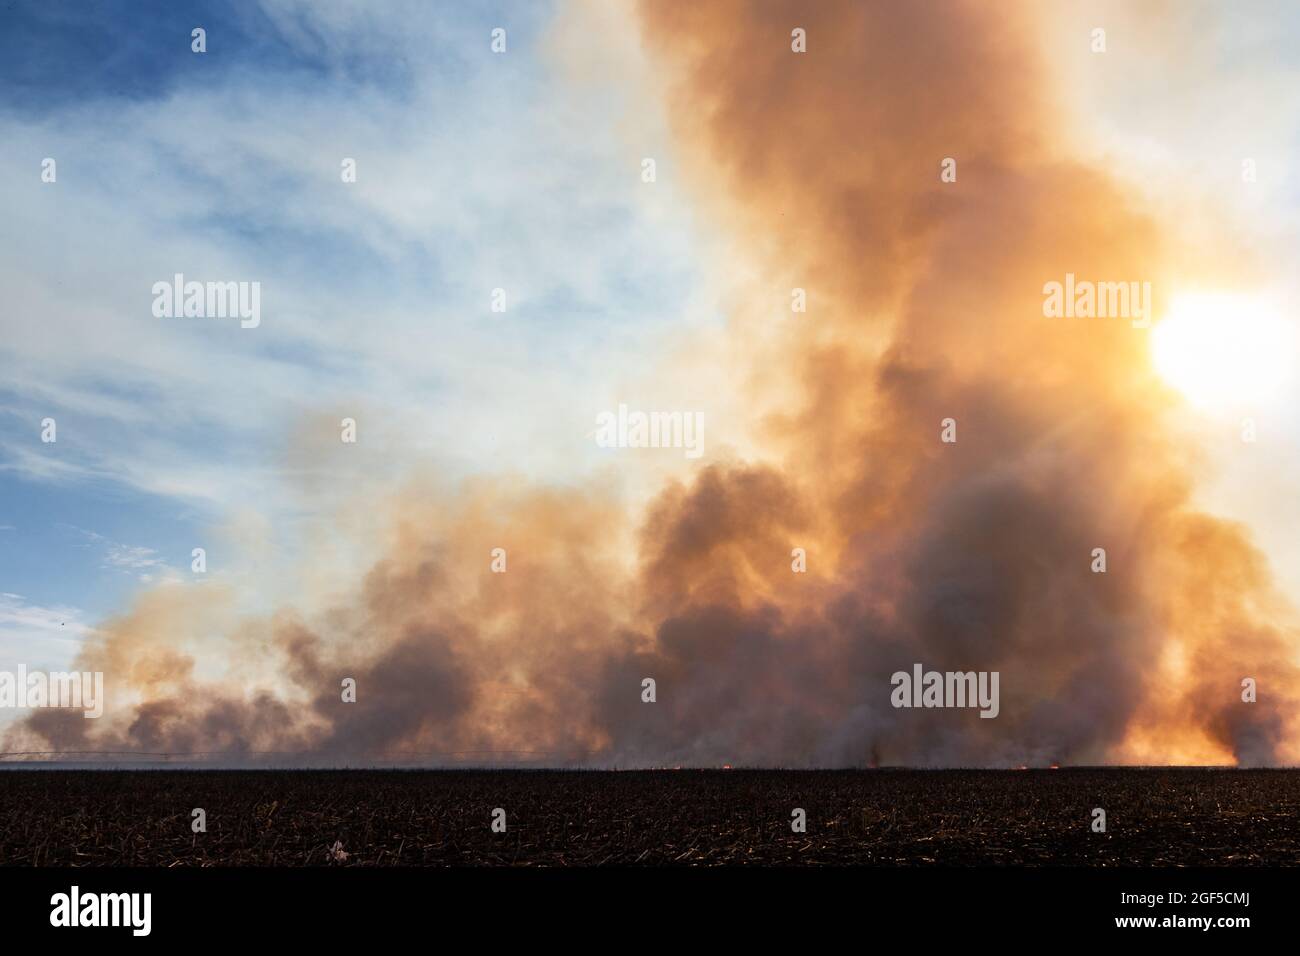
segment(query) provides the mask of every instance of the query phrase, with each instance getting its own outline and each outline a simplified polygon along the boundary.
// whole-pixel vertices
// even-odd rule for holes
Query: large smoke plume
[[[1196,460],[1166,425],[1173,398],[1151,374],[1145,332],[1122,320],[1045,319],[1042,284],[1066,275],[1169,286],[1177,268],[1211,268],[1207,251],[1181,248],[1120,183],[1065,156],[1052,87],[1027,23],[988,3],[653,3],[639,10],[644,41],[664,73],[677,146],[700,208],[773,283],[736,303],[729,330],[750,370],[763,459],[714,463],[664,488],[644,511],[631,516],[597,485],[564,491],[482,480],[449,499],[419,480],[378,508],[392,516],[384,553],[357,590],[321,607],[229,622],[220,591],[167,586],[148,593],[85,648],[79,667],[108,674],[109,714],[99,721],[55,711],[38,712],[10,735],[7,750],[294,751],[293,762],[339,763],[404,752],[426,762],[531,760],[580,765],[993,765],[1123,762],[1287,762],[1296,760],[1294,625],[1242,530],[1190,507]],[[918,662],[939,670],[1000,671],[1001,714],[987,721],[971,710],[894,710],[889,676]],[[177,636],[204,632],[204,655],[229,671],[209,675]],[[250,692],[238,677],[253,664],[277,672],[277,682]],[[509,541],[509,573],[490,573],[489,550]],[[808,313],[789,313],[790,286],[808,289]],[[807,30],[809,53],[790,53],[792,27]],[[958,159],[958,182],[939,182],[943,157]],[[357,679],[357,703],[340,703],[340,679]],[[809,573],[791,573],[793,547],[807,549]],[[1241,702],[1242,678],[1258,680],[1259,702]],[[657,680],[657,702],[641,702],[642,678]],[[941,420],[955,419],[958,441],[940,442]],[[1092,573],[1092,553],[1106,548],[1108,572]],[[620,547],[634,533],[634,568]]]

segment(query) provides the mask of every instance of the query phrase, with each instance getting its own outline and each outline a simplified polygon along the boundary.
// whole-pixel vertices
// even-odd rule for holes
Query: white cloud
[[[431,5],[411,4],[401,16],[377,16],[364,5],[266,4],[272,20],[302,48],[339,57],[382,53],[410,69],[409,85],[393,90],[347,84],[338,76],[276,83],[254,73],[181,88],[165,99],[63,112],[46,120],[1,119],[0,199],[9,220],[0,238],[0,277],[9,298],[4,345],[9,418],[0,466],[46,481],[112,480],[205,505],[213,516],[252,503],[277,514],[328,509],[339,486],[412,462],[437,463],[450,472],[511,469],[537,476],[567,477],[590,465],[586,434],[617,381],[650,373],[650,353],[670,329],[701,320],[666,310],[675,280],[685,295],[697,259],[689,204],[672,181],[668,131],[653,97],[639,97],[638,46],[599,15],[606,56],[600,81],[554,75],[523,46],[492,58],[480,23],[449,24]],[[255,331],[212,320],[154,319],[149,286],[177,272],[196,278],[261,281],[263,322]],[[383,458],[320,458],[343,414],[359,418],[363,445]],[[450,66],[429,53],[429,38],[450,31],[463,46],[463,61]],[[27,156],[58,157],[59,182],[49,187],[34,180]],[[648,189],[638,180],[640,155],[660,156],[660,182]],[[59,419],[59,443],[39,445],[36,423],[47,414]],[[359,183],[338,181],[343,156],[358,159]],[[490,290],[507,289],[509,312],[489,312]]]
[[[86,621],[80,609],[68,606],[44,606],[28,603],[22,595],[5,592],[0,594],[0,670],[14,670],[20,665],[33,669],[61,670],[69,667],[83,640],[95,631]]]

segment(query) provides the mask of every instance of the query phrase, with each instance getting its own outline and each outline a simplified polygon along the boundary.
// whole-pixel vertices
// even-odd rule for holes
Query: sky
[[[1300,14],[1288,3],[1021,3],[999,24],[968,3],[920,4],[914,12],[723,3],[706,15],[669,2],[317,2],[44,4],[17,0],[0,11],[0,669],[123,667],[121,711],[182,699],[217,681],[213,709],[266,694],[307,717],[281,740],[261,704],[216,734],[231,747],[505,747],[537,744],[630,760],[874,761],[887,723],[847,685],[814,707],[816,679],[772,691],[797,718],[766,750],[758,709],[729,724],[695,675],[674,730],[638,727],[599,691],[593,716],[558,715],[554,701],[647,664],[691,676],[729,659],[750,688],[775,686],[741,648],[705,649],[695,630],[748,635],[787,672],[786,647],[832,633],[807,669],[823,677],[857,665],[850,633],[905,645],[939,618],[997,619],[1010,597],[978,593],[992,531],[970,531],[973,564],[941,572],[924,600],[892,576],[942,549],[922,510],[955,525],[1009,471],[1031,493],[1059,481],[1059,511],[1042,539],[1062,542],[1090,520],[1175,542],[1131,545],[1148,562],[1127,591],[1103,600],[1115,633],[1163,633],[1197,613],[1183,539],[1243,536],[1268,568],[1259,599],[1186,647],[1161,646],[1112,689],[1131,703],[1131,722],[1089,735],[1061,718],[1055,743],[1021,730],[996,745],[927,728],[890,755],[895,760],[1158,759],[1150,734],[1179,718],[1153,705],[1152,672],[1180,674],[1218,641],[1268,631],[1270,662],[1297,638],[1286,605],[1300,600],[1300,369],[1246,402],[1253,361],[1217,396],[1152,375],[1146,336],[1067,343],[1059,330],[998,324],[1074,261],[1155,278],[1157,323],[1171,317],[1176,296],[1230,291],[1249,320],[1264,301],[1281,328],[1273,352],[1295,352],[1300,218]],[[454,715],[377,711],[347,734],[320,701],[338,666],[387,676],[427,668],[431,685],[469,688]],[[1002,459],[970,458],[970,486],[941,475],[909,429],[934,396],[966,408]],[[702,415],[704,454],[601,447],[597,416],[620,406]],[[192,280],[260,283],[261,323],[154,315],[154,285],[179,273]],[[1300,743],[1254,746],[1255,725],[1171,748],[1185,759],[1279,761]],[[753,548],[779,549],[783,574],[793,537],[820,547],[817,588],[786,592]],[[513,533],[511,593],[493,604],[478,573]],[[197,722],[116,735],[134,746],[206,744]],[[1053,693],[1097,679],[1082,661],[1042,664]],[[961,166],[950,220],[930,188],[950,151]],[[1231,544],[1222,579],[1254,595],[1254,558]],[[1022,446],[990,438],[1045,423],[1071,436]],[[374,642],[361,664],[330,657],[361,636]],[[791,329],[791,289],[808,288],[809,314]],[[1197,512],[1225,519],[1237,531],[1187,530]],[[790,26],[813,23],[806,55],[789,50]],[[976,296],[972,323],[956,323],[957,289]],[[1026,728],[1042,718],[1029,702],[1007,718]],[[923,370],[938,383],[924,400],[908,390]],[[1171,598],[1153,597],[1147,584],[1168,573]],[[1038,258],[1048,238],[1077,257]],[[1032,574],[1008,552],[1007,580]],[[356,422],[357,442],[339,441],[344,419]]]
[[[1294,336],[1296,303],[1300,298],[1300,216],[1300,181],[1293,159],[1300,144],[1300,61],[1292,41],[1300,32],[1300,10],[1289,4],[1256,0],[1230,6],[1212,2],[1143,5],[1078,2],[1062,4],[1049,29],[1071,53],[1060,66],[1069,75],[1067,99],[1080,118],[1070,148],[1105,162],[1161,206],[1179,229],[1191,234],[1208,231],[1257,260],[1256,288],[1271,298]],[[1300,476],[1300,389],[1293,374],[1264,401],[1227,408],[1221,401],[1192,408],[1188,441],[1202,446],[1211,461],[1198,489],[1208,509],[1246,521],[1269,554],[1290,595],[1300,595],[1300,504],[1289,490]],[[1106,70],[1098,70],[1088,47],[1066,40],[1101,22],[1110,26]],[[1242,416],[1256,417],[1271,437],[1247,449],[1237,440]],[[1246,157],[1256,161],[1256,181],[1241,182],[1241,163]],[[1197,282],[1182,280],[1195,292]]]
[[[5,319],[0,415],[0,580],[13,611],[4,633],[11,653],[43,647],[39,622],[52,610],[80,628],[123,608],[140,585],[189,574],[191,549],[204,545],[215,577],[229,566],[244,525],[270,528],[286,553],[302,542],[300,527],[334,508],[354,475],[314,457],[345,415],[357,417],[376,458],[360,470],[422,461],[451,477],[502,466],[565,478],[589,463],[593,394],[639,372],[637,353],[683,324],[716,325],[717,315],[698,303],[690,209],[639,189],[640,153],[653,148],[666,168],[671,162],[650,109],[627,121],[628,84],[586,88],[545,44],[559,12],[550,4],[390,4],[381,17],[360,4],[99,4],[82,9],[19,2],[6,5],[0,41]],[[152,283],[175,274],[261,282],[265,319],[256,331],[200,322],[163,324],[150,313]],[[57,183],[38,191],[30,174],[48,156],[57,160]],[[57,421],[57,443],[32,442],[46,416]],[[490,32],[507,27],[507,53],[491,53]],[[357,183],[339,181],[344,157],[358,162]],[[207,30],[207,53],[192,53],[190,30]],[[494,288],[506,289],[506,313],[490,311]],[[630,42],[605,35],[606,56]],[[47,649],[50,661],[67,656],[60,643]]]

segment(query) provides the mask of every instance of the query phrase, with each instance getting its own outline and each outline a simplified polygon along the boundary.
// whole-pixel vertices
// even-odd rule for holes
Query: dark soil
[[[0,865],[540,866],[777,864],[1182,866],[1300,864],[1300,771],[1167,769],[763,771],[310,770],[9,770],[0,773]],[[791,832],[792,809],[806,809],[807,833]],[[207,833],[191,832],[191,811],[205,809]],[[491,830],[493,808],[506,810],[506,833]],[[1106,833],[1092,831],[1093,810],[1106,810]],[[338,842],[347,859],[329,852]]]

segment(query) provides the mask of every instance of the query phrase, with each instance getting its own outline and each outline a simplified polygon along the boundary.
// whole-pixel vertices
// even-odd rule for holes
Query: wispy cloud
[[[73,526],[67,526],[85,539],[85,547],[95,547],[101,550],[102,569],[121,572],[135,575],[142,583],[152,582],[161,573],[170,572],[168,576],[175,576],[173,572],[155,549],[144,546],[123,544],[97,532]]]
[[[64,605],[46,606],[30,603],[20,594],[1,592],[0,597],[0,669],[11,669],[19,663],[30,668],[45,667],[63,667],[71,662],[83,640],[95,631],[79,608]]]
[[[645,367],[644,350],[670,326],[700,319],[684,306],[696,271],[692,219],[669,177],[647,190],[638,178],[640,156],[651,151],[670,169],[667,126],[645,107],[634,143],[618,125],[624,106],[610,91],[634,81],[635,39],[607,33],[604,43],[626,61],[603,88],[567,83],[538,59],[547,41],[532,17],[519,16],[509,55],[494,57],[487,46],[490,23],[412,3],[399,15],[376,17],[362,6],[268,2],[265,19],[315,72],[265,66],[176,81],[162,96],[103,101],[92,110],[65,103],[54,118],[0,114],[0,136],[13,146],[0,161],[0,198],[15,226],[0,236],[0,273],[13,315],[41,315],[40,323],[17,323],[0,348],[8,367],[0,398],[0,467],[45,482],[114,482],[199,505],[215,517],[249,501],[281,516],[304,506],[296,435],[308,444],[333,437],[344,414],[360,419],[364,444],[384,440],[388,466],[419,460],[467,472],[496,467],[506,447],[513,466],[537,474],[568,475],[586,465],[582,428],[608,401],[612,369]],[[201,279],[257,280],[263,289],[263,324],[255,330],[150,315],[150,285],[177,272]],[[33,190],[29,157],[52,156],[61,163],[58,183]],[[58,443],[39,444],[37,423],[47,415],[58,419]],[[344,157],[357,159],[357,183],[339,181]],[[506,290],[508,312],[490,312],[492,289]],[[347,463],[329,463],[328,471],[345,483]],[[377,67],[394,61],[405,64],[399,76]],[[75,215],[77,231],[50,226]]]

